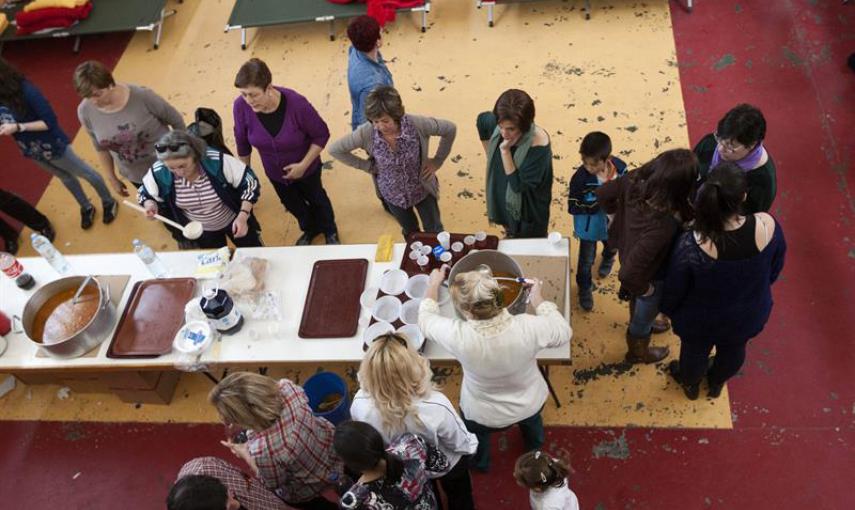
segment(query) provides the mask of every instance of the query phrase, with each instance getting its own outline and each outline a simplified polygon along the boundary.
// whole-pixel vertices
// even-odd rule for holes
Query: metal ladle
[[[156,214],[152,217],[181,231],[183,236],[190,240],[198,239],[204,232],[204,227],[199,221],[191,221],[185,225],[180,224],[159,214]],[[127,200],[123,200],[123,203],[127,206],[138,211],[145,213],[147,209]]]
[[[83,281],[75,293],[72,300],[72,305],[76,305],[78,302],[82,292],[88,284],[92,279],[92,275],[88,275]]]

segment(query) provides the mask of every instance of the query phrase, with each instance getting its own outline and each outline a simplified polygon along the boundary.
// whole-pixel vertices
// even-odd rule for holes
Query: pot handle
[[[105,283],[103,283],[101,288],[106,297],[106,298],[101,308],[102,309],[106,309],[109,305],[111,301],[111,294],[109,284]]]
[[[22,318],[17,315],[12,315],[12,332],[16,334],[21,334],[25,332],[23,328]]]

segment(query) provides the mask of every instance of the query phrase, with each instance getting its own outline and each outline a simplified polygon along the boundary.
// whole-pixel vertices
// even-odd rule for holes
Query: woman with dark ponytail
[[[388,447],[384,443],[382,435],[370,424],[357,421],[348,421],[337,425],[333,445],[336,452],[343,460],[347,469],[361,476],[341,498],[340,507],[346,509],[383,510],[435,510],[438,505],[425,469],[427,461],[427,447],[423,439],[411,433],[405,433],[392,440]]]
[[[695,221],[693,231],[684,233],[677,242],[670,260],[661,308],[671,318],[674,330],[681,340],[680,359],[669,364],[669,372],[682,387],[687,397],[692,400],[698,398],[700,382],[706,374],[709,385],[708,396],[715,398],[719,396],[726,381],[738,372],[744,361],[747,342],[761,332],[770,315],[772,306],[771,285],[777,280],[784,263],[786,245],[780,225],[767,213],[743,214],[749,185],[744,171],[734,163],[726,162],[715,167],[699,190],[695,200]],[[708,370],[708,357],[714,346],[717,352]]]

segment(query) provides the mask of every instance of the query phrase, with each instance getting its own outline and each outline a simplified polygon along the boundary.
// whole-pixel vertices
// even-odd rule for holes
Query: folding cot
[[[335,40],[335,20],[353,18],[366,13],[366,7],[363,3],[341,4],[335,4],[322,0],[237,0],[224,31],[241,29],[241,48],[246,50],[247,42],[247,28],[310,22],[329,22],[330,32],[330,40]],[[425,32],[427,24],[427,14],[431,9],[430,1],[426,0],[422,6],[400,9],[399,12],[421,12],[422,16],[421,31]]]
[[[538,0],[476,0],[476,6],[479,10],[483,6],[487,7],[488,25],[492,28],[494,25],[494,15],[493,10],[495,5],[500,4],[518,3],[540,1]],[[591,4],[590,0],[584,0],[584,6],[585,18],[590,20]],[[690,13],[693,8],[693,0],[686,0],[686,8]]]
[[[158,49],[161,39],[163,22],[165,18],[175,14],[176,10],[165,10],[166,0],[92,0],[93,8],[88,18],[69,28],[56,30],[48,32],[20,36],[16,34],[16,28],[12,23],[0,36],[0,45],[5,42],[47,38],[75,37],[74,48],[75,53],[79,50],[81,36],[85,35],[129,31],[151,31],[153,35],[153,48]],[[1,9],[10,21],[14,20],[14,15],[22,8],[22,4],[15,4]]]

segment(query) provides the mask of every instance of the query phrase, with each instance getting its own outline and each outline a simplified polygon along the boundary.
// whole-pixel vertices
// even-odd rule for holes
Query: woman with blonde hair
[[[504,430],[516,424],[520,426],[527,450],[539,449],[545,440],[540,412],[548,396],[547,385],[538,367],[536,356],[540,350],[569,343],[572,333],[570,326],[555,304],[544,300],[542,294],[542,283],[538,279],[530,288],[530,300],[537,314],[512,315],[502,306],[501,287],[490,272],[475,271],[458,274],[450,285],[452,300],[465,316],[465,320],[441,317],[437,301],[438,289],[446,277],[447,267],[431,272],[428,289],[419,309],[419,324],[426,337],[438,343],[453,355],[463,367],[460,405],[466,427],[478,436],[478,446],[474,459],[474,468],[486,472],[489,466],[489,436],[492,432]]]
[[[446,494],[449,509],[474,509],[471,483],[465,457],[476,451],[477,438],[469,432],[449,400],[432,386],[431,380],[432,374],[428,360],[421,356],[399,334],[385,334],[375,339],[361,363],[358,375],[360,389],[354,397],[350,416],[355,420],[369,423],[380,432],[386,443],[408,431],[425,439],[430,452],[426,469],[429,477],[436,479]]]
[[[209,402],[214,405],[225,425],[247,429],[247,443],[237,444],[230,440],[221,442],[235,455],[247,463],[270,489],[292,507],[309,509],[336,509],[337,505],[325,499],[321,493],[333,484],[342,472],[342,464],[332,447],[335,428],[330,422],[314,416],[303,389],[287,379],[276,381],[265,376],[247,372],[237,372],[226,377],[209,392]]]

